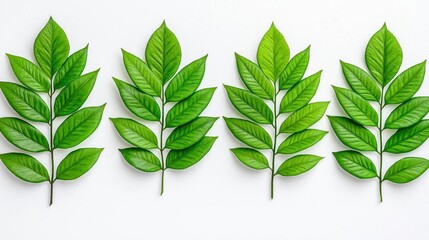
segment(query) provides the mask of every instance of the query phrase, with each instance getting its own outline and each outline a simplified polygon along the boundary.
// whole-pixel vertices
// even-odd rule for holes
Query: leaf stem
[[[55,92],[53,85],[53,81],[51,78],[51,86],[48,96],[49,94],[49,104],[50,116],[49,125],[50,145],[50,150],[49,148],[50,153],[51,163],[51,179],[49,183],[50,183],[50,201],[49,205],[50,207],[53,203],[53,199],[54,183],[55,182],[54,175],[55,174],[54,169],[55,166],[54,161],[54,155],[53,136],[53,122],[55,118],[54,114],[53,113],[54,109],[53,108],[53,96]]]
[[[378,127],[379,133],[379,149],[378,151],[380,160],[379,167],[379,176],[378,174],[379,182],[379,192],[380,202],[383,202],[382,187],[383,178],[382,177],[383,157],[383,129],[384,129],[382,125],[383,119],[383,109],[385,105],[383,101],[384,101],[384,86],[382,86],[381,91],[381,99],[379,103],[379,123]]]
[[[274,122],[273,126],[274,130],[274,137],[272,149],[272,156],[271,175],[271,199],[275,198],[274,197],[274,186],[275,168],[275,158],[276,154],[277,136],[279,135],[277,132],[277,116],[278,118],[277,109],[277,96],[279,92],[279,91],[277,88],[277,84],[278,83],[274,82],[275,94],[273,101],[274,112],[273,117],[274,115]]]
[[[161,129],[160,134],[160,148],[159,146],[161,161],[161,168],[162,172],[161,177],[161,185],[160,194],[162,197],[164,190],[164,176],[165,170],[164,155],[164,151],[165,147],[163,145],[163,133],[165,129],[165,121],[164,117],[165,113],[165,101],[164,86],[161,91],[161,112],[160,125]]]

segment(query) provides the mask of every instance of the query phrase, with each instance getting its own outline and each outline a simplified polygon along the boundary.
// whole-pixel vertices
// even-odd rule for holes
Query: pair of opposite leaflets
[[[7,54],[12,70],[21,84],[0,81],[0,88],[9,104],[21,118],[13,117],[0,117],[0,130],[4,137],[17,148],[32,153],[49,152],[51,172],[32,155],[17,152],[1,154],[0,158],[6,167],[17,177],[27,182],[36,183],[48,182],[50,186],[50,205],[53,201],[54,183],[58,180],[74,180],[89,171],[101,154],[103,148],[80,148],[72,151],[55,167],[55,150],[75,148],[96,130],[102,118],[105,104],[93,107],[83,107],[94,86],[99,70],[83,74],[87,58],[88,46],[70,55],[70,47],[65,31],[51,18],[35,39],[34,46],[35,63],[21,57]],[[333,87],[337,98],[347,116],[328,116],[336,137],[350,149],[333,153],[339,165],[350,174],[361,179],[378,178],[380,201],[382,201],[382,184],[385,180],[395,183],[407,183],[417,178],[429,168],[429,160],[419,157],[405,157],[397,161],[383,173],[383,153],[399,154],[412,151],[424,143],[429,136],[429,120],[423,119],[429,111],[429,97],[414,96],[423,83],[426,60],[398,74],[403,56],[401,48],[396,38],[384,25],[368,42],[365,52],[365,61],[369,71],[348,63],[341,61],[342,72],[350,88]],[[310,128],[324,116],[329,102],[311,102],[319,86],[321,71],[304,77],[310,58],[310,47],[291,57],[288,44],[273,23],[262,39],[257,50],[257,64],[236,53],[237,69],[246,89],[224,85],[228,98],[243,118],[223,118],[232,135],[247,146],[231,149],[232,153],[245,165],[256,170],[268,169],[271,174],[271,199],[274,195],[274,177],[279,176],[296,176],[313,168],[323,157],[315,155],[299,153],[320,141],[328,132]],[[133,84],[113,78],[125,106],[140,120],[156,122],[160,125],[152,129],[133,119],[127,118],[110,118],[117,131],[132,147],[118,150],[130,165],[143,172],[161,172],[161,196],[164,190],[164,174],[167,169],[182,170],[192,166],[198,162],[209,152],[217,137],[206,136],[218,117],[200,116],[209,103],[216,88],[198,89],[204,75],[207,55],[190,63],[179,70],[182,55],[180,45],[175,35],[164,23],[151,35],[145,50],[145,61],[122,49],[125,68]],[[45,134],[23,119],[47,124],[49,131]],[[379,155],[378,167],[361,152],[374,152]],[[394,131],[391,135],[384,144],[383,131]],[[390,114],[384,108],[388,105],[394,105]],[[383,113],[388,116],[383,123]],[[171,134],[165,134],[167,128]]]

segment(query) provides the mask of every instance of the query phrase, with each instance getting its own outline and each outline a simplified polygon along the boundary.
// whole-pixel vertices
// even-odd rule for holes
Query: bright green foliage
[[[64,149],[75,147],[90,136],[97,129],[102,117],[104,106],[82,108],[93,88],[98,74],[98,70],[82,75],[86,63],[88,46],[69,56],[70,47],[66,34],[51,17],[36,39],[34,45],[34,53],[37,64],[18,56],[7,54],[13,71],[16,77],[24,86],[8,82],[0,82],[0,87],[6,99],[14,110],[23,118],[30,121],[46,123],[49,127],[48,138],[39,130],[28,122],[16,117],[6,117],[0,118],[0,131],[6,139],[16,147],[29,152],[50,152],[51,170],[50,176],[44,165],[32,156],[21,153],[13,153],[1,154],[0,158],[7,168],[16,176],[25,181],[33,183],[49,182],[51,186],[50,205],[53,200],[53,187],[56,180],[73,180],[83,175],[95,164],[103,149],[97,148],[81,148],[70,153],[60,162],[55,173],[54,150],[59,148]],[[55,132],[54,121],[58,117],[66,117]],[[47,94],[49,100],[47,104],[43,99],[43,94]],[[58,89],[59,94],[55,94]]]
[[[232,104],[240,113],[250,120],[223,117],[227,126],[232,134],[240,141],[251,148],[231,148],[232,153],[245,165],[255,170],[269,169],[271,173],[271,198],[273,198],[274,179],[275,175],[286,176],[296,176],[313,168],[323,157],[309,154],[297,154],[319,142],[328,132],[309,128],[316,123],[323,117],[328,106],[329,102],[318,102],[310,103],[316,92],[320,82],[321,71],[304,78],[305,72],[309,63],[310,53],[310,47],[290,58],[290,51],[285,39],[273,23],[262,39],[258,48],[257,57],[258,64],[238,54],[235,54],[237,66],[240,77],[247,89],[243,89],[225,85],[225,89]],[[296,154],[284,161],[276,170],[275,160],[283,154]],[[271,165],[263,152],[258,150],[268,149],[272,152]],[[290,134],[283,142],[279,144],[279,135]],[[287,116],[283,123],[278,122],[279,115]],[[270,132],[265,126],[273,128]]]
[[[398,74],[402,61],[402,50],[395,36],[384,26],[372,36],[366,48],[365,57],[366,63],[369,73],[359,67],[341,61],[342,69],[346,80],[351,89],[333,87],[338,100],[348,117],[329,116],[332,127],[339,140],[348,147],[357,151],[349,150],[333,153],[339,165],[350,174],[360,179],[378,178],[379,185],[380,201],[382,201],[382,182],[386,180],[396,183],[406,183],[415,179],[425,172],[429,166],[429,160],[416,157],[406,157],[396,162],[383,174],[383,153],[387,152],[397,154],[409,152],[417,148],[424,143],[429,136],[429,120],[423,120],[429,111],[429,97],[414,97],[424,79],[426,60]],[[379,154],[379,167],[378,171],[372,160],[358,151],[375,152]],[[390,129],[396,130],[384,144],[383,137],[383,132]],[[383,118],[387,105],[393,105],[394,109],[387,118]],[[367,127],[376,127],[378,134],[378,138],[370,131]],[[378,105],[378,112],[372,107]]]
[[[199,162],[208,153],[217,138],[205,136],[218,118],[212,117],[200,117],[212,98],[216,88],[198,89],[204,77],[207,55],[192,62],[178,71],[181,60],[181,50],[180,45],[174,33],[164,23],[152,34],[147,44],[145,55],[146,61],[122,49],[125,68],[134,85],[125,82],[114,78],[121,97],[126,107],[136,116],[147,121],[159,122],[160,127],[159,131],[134,120],[126,118],[110,118],[121,137],[133,146],[132,148],[120,149],[122,156],[130,165],[143,172],[154,172],[161,171],[162,176],[161,191],[162,196],[164,189],[164,172],[168,169],[183,170]],[[172,130],[168,137],[164,136],[167,128]]]

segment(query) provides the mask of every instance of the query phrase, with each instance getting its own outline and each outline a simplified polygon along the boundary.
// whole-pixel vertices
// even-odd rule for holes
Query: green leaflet
[[[418,123],[410,127],[401,129],[399,130],[389,138],[385,145],[384,151],[387,152],[399,154],[400,153],[410,152],[410,151],[414,150],[420,146],[426,141],[429,136],[429,120],[423,120]]]
[[[199,86],[202,80],[204,75],[207,55],[197,60],[196,60],[183,68],[172,80],[168,86],[165,91],[166,102],[179,102],[193,94]]]
[[[429,136],[429,120],[422,120],[429,111],[429,97],[413,97],[422,84],[424,78],[426,61],[411,67],[396,76],[401,66],[403,57],[402,50],[396,38],[387,28],[385,23],[382,28],[371,37],[365,50],[365,61],[370,73],[356,66],[340,61],[345,78],[352,90],[334,87],[338,99],[345,111],[353,120],[342,117],[329,117],[333,129],[339,140],[345,145],[357,151],[342,151],[333,153],[339,165],[350,174],[360,179],[373,178],[378,178],[380,201],[383,202],[382,185],[383,181],[387,180],[397,183],[405,183],[413,180],[423,173],[428,168],[428,161],[420,158],[411,157],[403,158],[395,163],[383,174],[383,157],[386,152],[398,154],[409,152],[417,148],[424,143]],[[377,152],[379,165],[378,170],[372,160],[359,151],[373,151]],[[385,142],[384,136],[388,129],[399,129]],[[401,104],[390,113],[385,113],[389,108],[384,107],[389,104]],[[371,126],[376,127],[377,139],[370,130],[363,126]],[[378,106],[378,112],[366,101],[375,101]],[[383,123],[385,115],[389,115]]]
[[[160,117],[160,109],[158,104],[155,99],[151,96],[140,91],[133,86],[115,78],[113,78],[118,89],[121,97],[125,105],[132,113],[141,118],[145,120],[152,121],[159,121]]]
[[[66,35],[62,28],[54,21],[52,17],[51,17],[48,22],[42,30],[38,35],[35,41],[34,46],[34,54],[37,62],[42,70],[50,77],[54,76],[54,74],[61,66],[66,60],[68,56],[70,50],[70,46]]]
[[[415,97],[397,107],[389,116],[386,120],[385,124],[385,128],[394,129],[398,129],[402,128],[409,127],[415,124],[425,117],[429,111],[429,97]]]
[[[110,118],[119,134],[127,141],[131,144],[140,148],[145,149],[151,149],[158,148],[158,141],[156,135],[147,127],[135,121],[130,119],[120,118]]]
[[[23,150],[30,152],[49,152],[49,160],[52,170],[49,174],[45,166],[33,157],[22,153],[10,153],[0,155],[5,166],[15,175],[22,180],[34,183],[38,183],[47,181],[50,185],[50,206],[53,202],[54,183],[58,180],[74,180],[90,170],[97,160],[102,150],[98,148],[89,148],[79,149],[68,154],[59,164],[55,163],[55,149],[59,148],[66,149],[76,146],[91,135],[99,125],[105,105],[98,107],[89,107],[80,109],[88,97],[94,85],[99,69],[81,76],[86,64],[88,46],[76,52],[69,56],[70,47],[66,34],[51,17],[48,22],[38,35],[34,44],[34,53],[37,64],[18,56],[8,55],[12,69],[18,79],[25,87],[17,84],[6,82],[0,82],[0,88],[11,106],[19,115],[28,120],[45,123],[49,130],[46,134],[49,138],[50,142],[41,131],[29,123],[18,118],[8,117],[0,118],[0,131],[10,143]],[[67,117],[60,125],[56,123],[57,117]],[[48,100],[48,105],[37,92],[43,93]],[[53,169],[58,165],[56,173]],[[54,94],[61,89],[58,95]]]
[[[279,87],[281,90],[285,90],[290,88],[293,86],[302,79],[308,66],[310,57],[310,46],[303,51],[297,54],[290,60],[282,74],[280,75],[279,82]]]
[[[232,118],[228,118],[224,117],[224,119],[229,129],[234,136],[239,140],[249,146],[254,148],[261,149],[271,149],[273,144],[270,136],[267,131],[258,125],[246,120]]]
[[[87,59],[87,54],[89,45],[86,46],[86,47],[76,52],[69,56],[65,62],[59,70],[55,76],[54,81],[54,87],[55,89],[59,89],[67,85],[77,79],[82,73],[85,67]]]
[[[81,108],[85,101],[86,101],[94,86],[99,70],[83,75],[65,87],[60,93],[55,100],[54,107],[55,116],[65,116],[70,114],[76,111]]]
[[[310,154],[292,156],[277,168],[278,164],[274,163],[283,154],[295,154],[312,146],[321,140],[328,132],[315,129],[307,129],[322,118],[330,102],[320,102],[310,103],[316,92],[320,82],[321,71],[309,76],[304,77],[310,59],[310,47],[297,54],[289,60],[290,55],[289,48],[283,36],[276,28],[273,23],[260,42],[257,53],[257,65],[241,55],[236,54],[237,67],[240,77],[247,89],[242,89],[231,86],[224,85],[229,99],[237,111],[250,120],[224,117],[226,125],[235,138],[251,148],[230,148],[236,158],[245,165],[255,170],[269,169],[271,173],[271,199],[274,195],[274,179],[276,175],[289,176],[294,176],[307,171],[314,167],[323,158]],[[283,123],[279,123],[279,116],[285,113],[289,113]],[[280,144],[280,138],[282,134],[291,134]],[[270,156],[265,155],[267,151],[259,151],[256,149],[269,149],[271,152]],[[279,101],[282,94],[284,98]]]
[[[181,50],[180,45],[174,33],[166,26],[164,21],[163,24],[153,33],[148,42],[146,48],[145,54],[147,63],[156,76],[165,84],[174,75],[179,67],[181,60]]]
[[[273,113],[272,111],[263,100],[254,94],[248,91],[230,86],[224,85],[227,92],[229,98],[231,102],[238,111],[247,117],[254,121],[258,123],[265,123],[265,124],[273,122]]]
[[[349,85],[353,90],[355,92],[359,95],[366,100],[371,101],[380,101],[381,91],[376,82],[374,78],[369,74],[360,68],[354,65],[341,61],[340,61],[343,73],[346,80]]]
[[[298,83],[291,89],[286,93],[281,102],[280,107],[280,113],[292,112],[296,111],[301,108],[308,104],[314,96],[316,92],[320,82],[321,71],[308,77]]]
[[[386,92],[385,96],[385,100],[386,104],[396,104],[401,103],[413,97],[420,87],[422,83],[424,78],[426,61],[425,61],[406,70],[399,75],[390,85]]]
[[[8,153],[6,154],[0,154],[0,158],[4,164],[9,170],[12,173],[17,177],[24,181],[34,183],[39,183],[49,181],[49,175],[46,168],[37,160],[31,156],[25,154],[19,153]]]
[[[256,95],[262,98],[267,99],[273,99],[274,95],[274,87],[271,81],[267,78],[258,65],[252,62],[246,58],[236,53],[235,55],[236,59],[237,68],[241,78],[244,83],[249,90]]]
[[[49,122],[50,116],[50,111],[48,107],[41,97],[32,91],[17,84],[5,82],[0,82],[0,88],[11,106],[19,115],[29,120],[40,122]]]
[[[322,138],[329,132],[320,130],[314,129],[307,129],[300,132],[292,134],[286,140],[282,142],[278,148],[278,153],[287,154],[291,154],[299,152],[310,147],[314,145],[322,139]]]
[[[377,141],[374,135],[366,128],[355,123],[351,120],[347,118],[343,117],[328,116],[329,120],[336,135],[341,142],[347,146],[354,149],[362,151],[377,151]]]
[[[13,71],[18,80],[27,87],[34,91],[39,92],[48,92],[50,89],[50,81],[46,74],[33,63],[27,59],[17,56],[7,54],[10,63]]]
[[[79,149],[74,151],[70,153],[62,160],[57,169],[56,174],[56,179],[67,180],[72,180],[76,179],[80,177],[91,169],[98,159],[103,149],[99,148],[85,148]]]
[[[144,149],[138,148],[129,148],[125,149],[120,149],[120,151],[125,160],[132,166],[139,170],[146,172],[155,172],[161,170],[161,166],[160,161],[152,152]]]
[[[233,148],[235,149],[231,149],[231,150],[236,157],[244,164],[249,167],[254,169],[259,170],[270,168],[269,165],[267,158],[263,154],[256,150],[248,148]]]
[[[314,124],[322,118],[328,106],[329,102],[317,102],[315,103],[311,103],[295,112],[290,115],[282,124],[280,128],[280,133],[293,133],[302,131]]]
[[[166,161],[166,168],[177,169],[175,170],[180,170],[188,168],[195,164],[203,158],[209,151],[217,138],[218,137],[204,137],[201,141],[195,144],[188,148],[181,150],[171,150],[168,154]]]
[[[124,62],[129,76],[136,87],[120,80],[113,78],[125,105],[132,113],[144,120],[158,122],[160,126],[153,128],[128,118],[111,118],[116,129],[124,140],[135,146],[134,148],[119,149],[123,157],[132,167],[144,172],[161,172],[161,196],[164,191],[164,177],[166,169],[184,169],[193,165],[202,159],[210,149],[216,138],[206,135],[218,118],[200,116],[211,100],[216,88],[207,88],[198,90],[204,76],[206,65],[207,55],[193,61],[179,70],[181,59],[181,50],[180,45],[174,33],[164,23],[154,32],[147,43],[144,60],[137,57],[123,50]]]
[[[167,113],[166,120],[166,127],[176,127],[181,126],[191,121],[200,115],[203,111],[208,105],[213,95],[216,88],[208,88],[197,91],[188,98],[182,101],[177,104]]]
[[[54,138],[54,144],[55,148],[70,148],[75,146],[79,144],[91,135],[96,129],[100,123],[105,106],[105,104],[97,107],[90,107],[84,108],[74,113],[70,116],[60,125],[55,133]]]
[[[122,49],[124,65],[129,76],[134,83],[138,89],[147,94],[153,96],[160,96],[161,92],[162,85],[161,81],[141,59],[130,53]]]
[[[259,66],[268,78],[275,82],[283,71],[288,63],[290,55],[290,51],[284,37],[278,30],[273,23],[270,28],[265,34],[262,39],[259,45],[257,52],[257,58]]]
[[[385,23],[382,28],[372,36],[368,43],[365,53],[365,60],[369,70],[372,75],[381,85],[385,86],[391,81],[398,71],[401,65],[403,56],[402,55],[402,50],[396,38],[387,28]]]
[[[333,86],[334,90],[338,100],[344,110],[355,122],[365,126],[378,126],[378,114],[374,109],[367,101],[357,94],[350,90]]]
[[[315,155],[311,155],[308,154],[304,155],[298,155],[288,159],[282,164],[281,164],[276,173],[282,176],[295,176],[301,174],[310,170],[311,169],[323,158]]]
[[[373,162],[369,158],[358,152],[349,150],[345,151],[337,152],[333,153],[339,165],[346,171],[352,175],[358,178],[365,179],[377,177],[377,171],[375,166]]]
[[[427,159],[416,157],[407,157],[402,159],[401,159],[392,165],[387,171],[385,175],[383,180],[388,180],[395,183],[407,183],[417,178],[425,172],[429,167],[429,162]]]
[[[195,144],[201,140],[208,132],[218,118],[210,117],[199,117],[194,120],[173,130],[167,139],[165,144],[166,148],[178,150],[187,148]]]
[[[38,152],[49,151],[49,144],[47,140],[43,134],[39,130],[28,123],[20,119],[16,118],[9,117],[0,118],[0,131],[8,141],[20,149],[32,152]]]

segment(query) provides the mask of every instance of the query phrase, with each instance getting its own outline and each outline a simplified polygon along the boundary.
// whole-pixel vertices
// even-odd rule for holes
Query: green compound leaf
[[[274,87],[272,83],[265,75],[259,67],[259,66],[246,58],[236,53],[235,55],[236,59],[237,68],[240,76],[242,80],[246,86],[251,92],[260,97],[265,99],[272,100],[274,97]]]
[[[149,40],[147,44],[145,55],[146,55],[146,60],[150,68],[157,77],[159,79],[164,83],[171,79],[178,69],[181,61],[181,50],[180,45],[174,33],[166,26],[164,21],[161,26],[153,33]]]
[[[100,155],[103,150],[102,148],[83,148],[71,152],[62,160],[57,169],[56,174],[56,179],[65,180],[73,180],[79,178],[91,169],[98,159]]]
[[[426,159],[418,157],[405,157],[393,164],[387,171],[385,175],[383,180],[388,180],[392,182],[401,184],[410,182],[414,180],[424,173],[429,167],[429,161]]]
[[[20,119],[11,117],[0,118],[0,131],[8,141],[17,147],[24,150],[32,152],[40,152],[49,151],[49,145],[47,140],[43,134],[39,130],[28,123]]]
[[[34,183],[39,183],[49,181],[49,175],[47,169],[38,161],[33,157],[25,154],[19,153],[8,153],[6,154],[0,154],[0,158],[5,166],[9,169],[9,171],[22,180],[27,182]]]
[[[385,128],[394,129],[409,127],[417,123],[425,117],[429,111],[429,97],[415,97],[397,107],[388,117],[385,124]]]
[[[166,161],[166,167],[169,168],[179,170],[185,169],[190,167],[198,162],[209,152],[217,137],[204,137],[202,140],[188,148],[181,150],[171,150],[168,154]]]
[[[281,164],[276,173],[282,176],[295,176],[303,173],[308,171],[318,164],[318,162],[324,158],[314,155],[306,154],[304,155],[298,155],[288,159]]]
[[[329,102],[316,102],[307,105],[299,110],[293,113],[284,121],[280,127],[280,133],[294,133],[302,131],[306,129],[314,124],[320,120],[323,116],[328,106]]]
[[[165,146],[166,148],[171,149],[178,150],[187,148],[195,144],[201,140],[207,133],[213,125],[218,118],[210,117],[199,117],[194,120],[188,123],[173,130],[169,137],[167,138]]]
[[[226,85],[224,86],[227,92],[229,98],[231,102],[237,110],[245,116],[258,123],[265,124],[271,124],[273,121],[273,112],[261,98],[254,94],[248,91],[238,88]]]
[[[178,102],[188,97],[196,91],[200,84],[204,76],[205,69],[206,63],[207,55],[197,60],[196,60],[183,68],[172,80],[168,86],[165,92],[166,102]]]
[[[50,89],[50,81],[47,75],[32,62],[24,58],[17,56],[7,54],[10,64],[15,75],[20,82],[30,89],[37,92],[48,92]]]
[[[310,46],[303,51],[297,54],[290,60],[282,74],[280,75],[279,82],[279,87],[281,90],[285,90],[290,88],[293,86],[302,79],[308,66],[310,58]]]
[[[235,149],[231,149],[231,150],[236,157],[244,164],[249,167],[254,169],[259,170],[270,168],[269,164],[267,159],[263,154],[256,150],[248,148],[233,148]]]
[[[161,80],[154,74],[145,62],[139,58],[132,54],[122,49],[124,65],[129,76],[134,83],[138,89],[147,94],[153,96],[161,96],[161,92],[162,84]]]
[[[294,112],[308,104],[315,94],[319,85],[320,81],[321,71],[318,72],[310,76],[296,84],[293,88],[288,91],[283,98],[280,105],[280,113]]]
[[[414,150],[420,146],[426,141],[429,136],[429,120],[423,120],[418,123],[410,127],[406,128],[400,129],[387,140],[384,151],[387,152],[399,154],[397,153],[405,153]]]
[[[82,73],[85,67],[87,59],[88,45],[86,47],[76,52],[69,56],[65,62],[59,70],[55,76],[54,81],[54,87],[55,89],[59,89],[67,85],[77,79]]]
[[[164,23],[152,34],[146,46],[145,57],[146,62],[127,52],[123,51],[125,65],[128,73],[137,88],[115,78],[114,79],[122,99],[127,108],[137,116],[145,120],[158,122],[160,126],[153,128],[154,132],[150,129],[152,125],[145,126],[131,119],[119,118],[111,119],[120,135],[128,142],[137,147],[135,148],[120,149],[124,159],[135,168],[144,172],[161,172],[161,196],[164,191],[164,176],[167,169],[184,169],[191,166],[200,160],[210,149],[216,137],[207,137],[206,135],[217,119],[213,117],[201,117],[200,114],[205,110],[212,98],[216,88],[209,88],[198,90],[205,73],[207,55],[195,60],[179,70],[181,59],[181,50],[180,45],[174,33]],[[147,149],[156,149],[157,155],[153,152]]]
[[[161,166],[160,161],[152,152],[144,149],[136,148],[129,148],[125,149],[120,149],[120,151],[124,159],[132,166],[141,171],[146,172],[155,172],[161,170]]]
[[[312,146],[321,140],[327,132],[308,128],[317,122],[323,117],[328,106],[329,102],[320,102],[310,103],[318,88],[322,70],[303,79],[310,60],[310,47],[298,53],[289,61],[290,53],[289,48],[282,34],[272,25],[262,39],[259,45],[257,55],[258,65],[236,53],[237,66],[240,76],[247,88],[247,90],[225,85],[225,89],[232,104],[239,112],[251,120],[224,118],[231,133],[240,141],[251,148],[236,148],[230,149],[242,163],[253,169],[271,169],[271,199],[274,195],[274,179],[276,175],[293,176],[300,174],[313,168],[322,157],[311,155],[298,155],[287,160],[279,166],[276,160],[283,154],[291,154],[300,152]],[[265,151],[260,151],[256,149],[269,149],[269,162]],[[283,133],[292,134],[284,140]],[[283,113],[290,113],[284,121]],[[262,126],[262,124],[269,124],[269,126]],[[277,144],[282,140],[282,144]]]
[[[223,117],[228,127],[231,132],[237,139],[251,147],[259,149],[271,149],[273,145],[272,140],[270,136],[265,129],[256,124],[249,121],[240,119],[233,118],[229,118]]]
[[[347,146],[354,149],[362,151],[377,151],[377,142],[375,137],[369,130],[362,126],[357,124],[351,120],[345,117],[328,116],[329,120],[336,135],[341,142]]]
[[[283,71],[288,63],[290,55],[290,51],[288,46],[284,37],[278,30],[273,23],[270,28],[265,34],[262,39],[259,45],[257,52],[257,57],[258,63],[262,70],[268,78],[275,82]]]
[[[113,79],[119,91],[121,97],[125,105],[132,113],[141,118],[150,121],[160,121],[160,109],[158,104],[155,99],[151,96],[147,94],[143,93],[133,86],[113,77]]]
[[[346,80],[351,88],[364,99],[370,101],[380,101],[381,91],[374,78],[369,74],[367,72],[356,66],[342,61],[340,61],[342,69],[344,75]]]
[[[333,153],[338,162],[343,169],[358,178],[378,178],[380,202],[383,202],[382,184],[384,180],[400,183],[410,182],[427,170],[429,161],[417,158],[405,158],[393,164],[383,176],[384,153],[393,153],[397,154],[404,153],[414,150],[424,143],[429,136],[429,120],[422,120],[429,111],[429,97],[413,97],[421,86],[424,78],[426,61],[413,66],[396,76],[401,66],[403,55],[402,50],[396,38],[387,28],[385,23],[382,28],[372,36],[367,46],[365,54],[365,60],[371,76],[358,67],[347,63],[341,62],[344,75],[353,91],[338,88],[334,87],[339,101],[347,113],[353,120],[342,117],[329,117],[332,126],[338,138],[348,147],[361,151],[376,151],[379,169],[377,170],[372,160],[356,151],[344,151]],[[392,111],[383,124],[383,117],[390,108],[384,108],[389,104],[401,104]],[[383,136],[387,129],[399,129],[384,143]],[[378,144],[374,135],[365,126],[374,126],[378,136]],[[375,101],[378,106],[378,112],[366,101]],[[338,90],[345,92],[349,95],[345,100],[346,95]]]
[[[310,147],[314,145],[322,139],[322,138],[329,132],[320,130],[314,129],[306,129],[306,130],[296,133],[295,133],[290,136],[284,141],[282,142],[278,148],[278,153],[285,154],[291,154],[299,152]]]
[[[365,58],[366,64],[372,75],[380,84],[384,86],[388,84],[398,72],[401,65],[403,56],[401,48],[395,36],[388,30],[386,25],[383,25],[383,27],[371,37],[366,48],[365,54]]]
[[[358,178],[363,179],[367,179],[377,177],[377,171],[375,166],[373,162],[369,158],[358,152],[349,150],[347,151],[335,152],[333,153],[339,165],[346,171],[352,175]]]
[[[83,75],[65,87],[60,93],[55,100],[54,107],[55,116],[65,116],[70,114],[78,110],[82,106],[89,96],[94,86],[99,70]]]
[[[176,127],[181,126],[193,120],[199,116],[204,110],[208,105],[213,95],[216,88],[207,88],[198,91],[193,94],[188,98],[178,103],[167,113],[166,120],[166,127]]]
[[[50,112],[48,107],[41,97],[37,94],[17,84],[5,82],[0,82],[0,88],[11,106],[19,115],[29,120],[40,122],[49,122],[50,116]]]
[[[424,78],[426,61],[425,61],[406,70],[399,75],[390,85],[386,92],[385,96],[385,100],[386,104],[397,104],[402,103],[407,100],[413,97],[418,90],[422,84]]]
[[[99,126],[105,106],[105,104],[97,107],[90,107],[84,108],[76,112],[70,116],[60,125],[55,133],[54,138],[54,147],[64,149],[75,147],[89,137],[96,129]]]
[[[362,125],[367,126],[378,126],[378,114],[371,105],[367,101],[357,94],[350,90],[333,86],[334,90],[338,100],[345,112],[356,122]]]
[[[62,28],[51,18],[50,18],[48,22],[38,35],[35,41],[34,46],[34,54],[37,62],[43,71],[51,78],[63,64],[66,60],[68,56],[70,50],[70,46],[66,35]]]
[[[0,158],[9,170],[19,178],[25,181],[35,183],[46,182],[50,183],[50,205],[52,205],[54,193],[53,191],[56,180],[73,180],[83,175],[95,164],[102,150],[97,148],[79,149],[70,153],[60,162],[56,162],[55,150],[59,148],[65,149],[74,147],[90,136],[99,125],[104,109],[104,105],[99,107],[90,107],[79,110],[87,99],[94,86],[98,72],[98,70],[81,76],[86,64],[88,46],[76,52],[69,56],[70,48],[66,34],[63,30],[51,17],[48,22],[38,35],[34,43],[34,53],[37,65],[24,58],[7,54],[13,71],[18,79],[25,87],[14,83],[0,82],[0,88],[11,106],[20,116],[32,121],[41,122],[46,124],[43,129],[47,131],[46,135],[50,136],[50,143],[40,130],[23,120],[11,117],[0,118],[0,130],[7,140],[20,149],[31,152],[49,152],[49,165],[52,170],[49,174],[45,166],[32,156],[20,153],[9,153],[0,155]],[[62,116],[68,117],[59,125],[55,120]],[[56,94],[59,89],[63,89],[57,96]],[[58,166],[55,174],[54,167]],[[45,93],[40,95],[36,92]]]
[[[147,149],[151,149],[158,148],[158,141],[156,135],[147,127],[131,119],[121,118],[111,118],[111,120],[121,137],[125,140],[131,144],[140,148]]]

